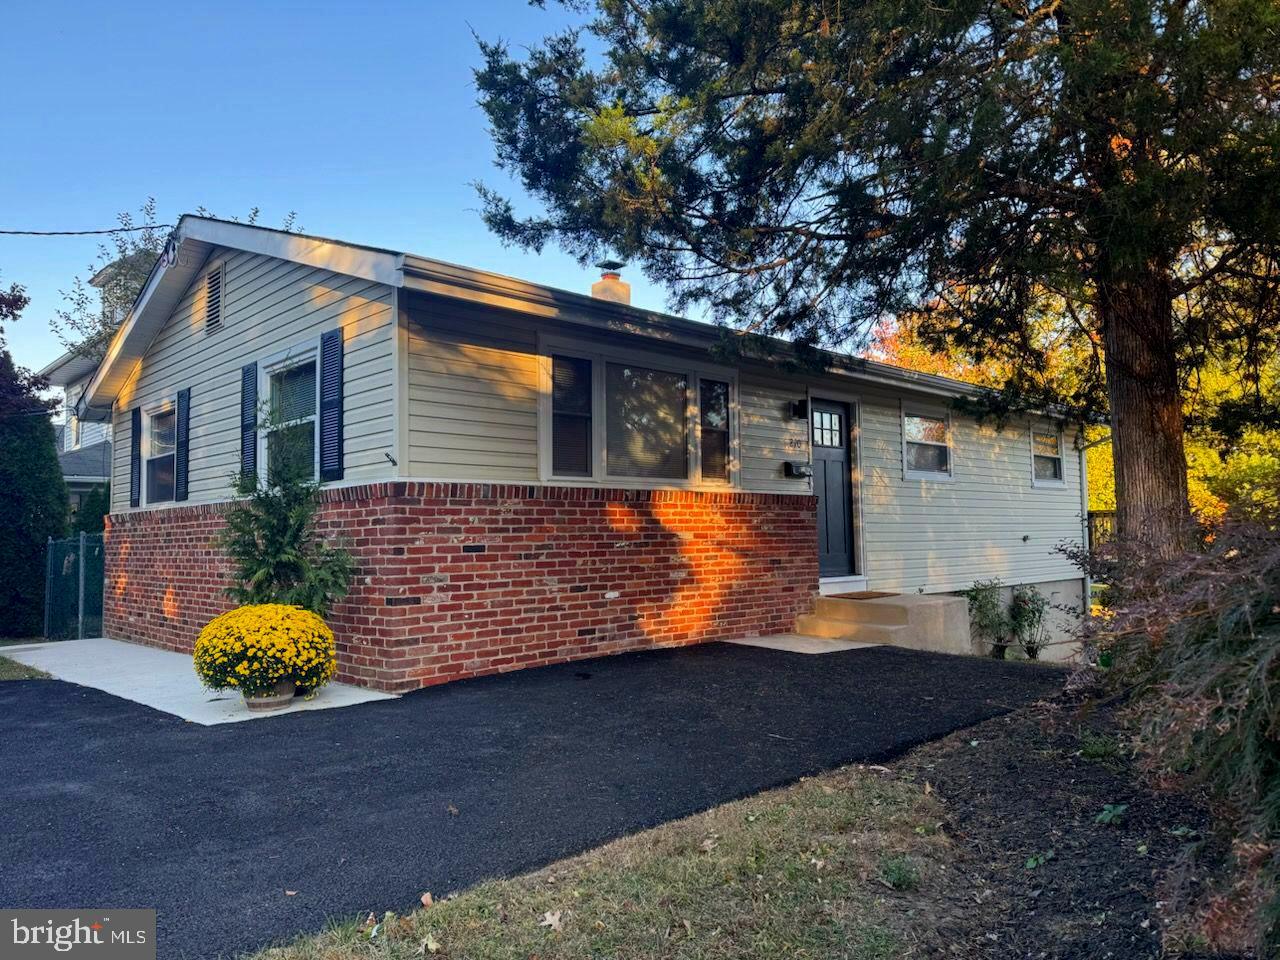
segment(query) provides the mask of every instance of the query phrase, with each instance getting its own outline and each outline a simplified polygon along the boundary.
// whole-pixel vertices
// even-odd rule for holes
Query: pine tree
[[[3,324],[16,321],[29,300],[19,285],[0,291],[0,489],[5,493],[0,498],[0,636],[28,637],[42,631],[47,539],[65,536],[69,500],[57,458],[55,431],[50,418],[51,403],[38,396],[44,382],[16,365],[5,343]]]
[[[1112,424],[1121,533],[1165,553],[1176,549],[1188,510],[1181,388],[1200,362],[1225,339],[1255,357],[1275,348],[1280,282],[1280,5],[1273,0],[1026,0],[863,0],[857,3],[733,0],[675,4],[659,0],[599,0],[588,44],[578,29],[551,36],[518,61],[502,43],[485,44],[477,82],[502,165],[543,205],[525,217],[503,196],[481,187],[487,223],[503,238],[535,249],[555,241],[586,263],[607,250],[633,260],[676,292],[676,307],[704,302],[713,316],[809,344],[854,342],[885,315],[938,311],[961,347],[1024,344],[1028,364],[1039,360],[1028,328],[1050,297],[1063,299],[1101,345]],[[1193,297],[1215,306],[1207,326],[1176,323],[1173,303]]]

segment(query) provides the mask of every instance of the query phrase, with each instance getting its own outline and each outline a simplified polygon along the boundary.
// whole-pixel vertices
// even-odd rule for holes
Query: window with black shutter
[[[344,374],[344,343],[342,329],[335,329],[322,334],[320,348],[320,377],[319,392],[318,455],[319,477],[321,481],[343,480],[344,468],[343,408]]]
[[[243,365],[241,375],[241,400],[240,419],[241,441],[241,483],[252,484],[256,478],[257,468],[257,424],[258,368],[256,363]]]
[[[188,474],[190,439],[190,388],[184,388],[178,392],[176,400],[174,492],[174,500],[179,501],[186,501],[188,497]]]
[[[129,501],[130,507],[139,507],[141,503],[141,495],[142,477],[141,470],[142,448],[142,410],[138,407],[131,409],[130,420],[130,492]]]
[[[177,437],[177,417],[175,408],[170,405],[152,412],[147,416],[146,433],[144,438],[145,452],[145,482],[146,500],[148,504],[174,501]]]
[[[316,476],[317,431],[317,366],[314,358],[288,366],[277,367],[268,373],[268,421],[266,425],[266,450],[268,477],[274,482],[287,478],[314,480]]]

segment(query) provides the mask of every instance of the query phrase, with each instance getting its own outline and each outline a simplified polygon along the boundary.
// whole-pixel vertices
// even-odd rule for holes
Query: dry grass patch
[[[0,681],[7,681],[50,678],[49,674],[36,668],[28,666],[8,658],[0,656]]]
[[[887,958],[900,956],[912,898],[927,893],[950,854],[937,802],[919,787],[861,768],[846,768],[637,834],[522,877],[488,882],[404,916],[384,912],[256,955],[254,960],[344,960],[436,956],[484,960],[506,958],[689,958]],[[913,876],[912,894],[899,889],[883,874],[891,862],[898,875]]]

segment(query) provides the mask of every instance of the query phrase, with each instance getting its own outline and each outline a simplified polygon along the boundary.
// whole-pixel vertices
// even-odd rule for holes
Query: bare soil
[[[1123,745],[1112,707],[1055,701],[1037,704],[988,721],[915,750],[894,767],[896,775],[924,783],[942,800],[945,833],[953,840],[955,856],[947,882],[934,890],[937,908],[932,922],[922,926],[914,955],[927,957],[1059,960],[1200,956],[1189,908],[1223,860],[1224,850],[1212,837],[1205,806],[1185,794],[1157,790],[1143,780]]]

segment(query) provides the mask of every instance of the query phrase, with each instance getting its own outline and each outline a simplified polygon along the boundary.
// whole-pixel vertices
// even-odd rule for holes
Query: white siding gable
[[[114,425],[112,510],[129,509],[130,409],[155,403],[188,386],[191,390],[189,504],[227,498],[230,478],[239,468],[240,367],[296,346],[313,345],[323,331],[341,327],[344,331],[344,429],[345,481],[391,479],[396,471],[385,456],[394,455],[395,293],[390,286],[266,256],[230,250],[214,252],[207,265],[222,264],[221,327],[207,335],[204,328],[205,270],[200,271],[117,398],[113,412]]]

